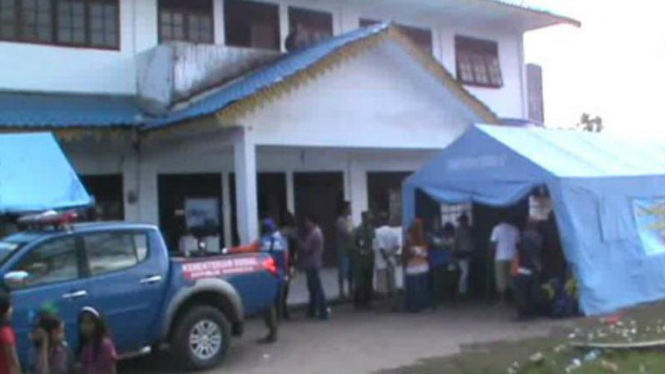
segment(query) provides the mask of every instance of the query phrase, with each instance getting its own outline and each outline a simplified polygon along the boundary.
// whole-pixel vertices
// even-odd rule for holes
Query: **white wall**
[[[156,0],[120,0],[121,33],[120,40],[120,50],[106,50],[39,45],[26,43],[0,42],[0,90],[71,92],[127,94],[136,93],[135,64],[135,53],[156,45]],[[133,14],[139,14],[139,19],[135,18]]]
[[[157,0],[121,0],[121,51],[109,51],[81,48],[72,48],[21,43],[0,42],[0,90],[125,94],[136,94],[136,54],[155,46],[158,40],[157,27]],[[481,30],[477,29],[448,28],[439,24],[436,19],[425,19],[409,16],[408,9],[401,11],[397,8],[386,8],[382,13],[368,14],[359,7],[343,5],[334,0],[315,2],[304,0],[276,0],[280,4],[281,38],[285,39],[288,32],[287,6],[298,6],[332,13],[335,34],[351,31],[358,27],[361,16],[386,21],[391,20],[413,26],[428,27],[433,30],[433,54],[451,73],[455,74],[454,36],[458,34],[498,41],[503,76],[505,84],[501,89],[481,88],[468,88],[472,93],[487,104],[501,117],[524,117],[526,112],[523,85],[523,59],[520,49],[522,37],[520,33],[496,29]],[[217,43],[224,43],[223,0],[213,0],[215,16],[215,38]]]
[[[446,146],[473,124],[481,121],[480,117],[474,113],[453,94],[419,64],[409,57],[398,43],[389,41],[376,48],[338,66],[275,101],[265,104],[242,121],[244,125],[254,129],[256,144],[291,146],[302,144],[323,147],[399,148],[406,149],[440,149]]]

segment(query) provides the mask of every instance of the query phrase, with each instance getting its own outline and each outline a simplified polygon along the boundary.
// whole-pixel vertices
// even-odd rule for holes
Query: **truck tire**
[[[176,364],[187,370],[204,370],[217,366],[223,359],[230,345],[231,333],[230,326],[224,314],[217,309],[209,306],[194,306],[179,319],[172,334],[171,347],[173,356],[176,360]]]

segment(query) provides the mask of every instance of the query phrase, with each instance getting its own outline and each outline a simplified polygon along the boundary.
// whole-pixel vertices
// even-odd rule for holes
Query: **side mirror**
[[[24,271],[14,271],[4,274],[4,282],[7,287],[12,290],[19,289],[23,287],[29,277],[29,273]]]

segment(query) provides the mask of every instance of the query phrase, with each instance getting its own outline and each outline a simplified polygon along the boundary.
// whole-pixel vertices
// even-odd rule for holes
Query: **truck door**
[[[159,314],[159,310],[166,282],[166,266],[160,252],[151,248],[148,231],[108,231],[83,235],[84,248],[90,275],[92,302],[106,318],[119,351],[128,352],[143,348],[151,343],[149,335]]]
[[[28,338],[33,328],[36,316],[43,309],[54,310],[65,321],[67,341],[74,350],[78,345],[78,316],[82,308],[89,302],[89,282],[83,278],[82,255],[82,246],[80,240],[72,236],[53,239],[42,243],[28,251],[10,267],[8,271],[24,271],[28,273],[27,281],[18,289],[13,289],[12,294],[14,310],[13,322],[18,340],[18,351],[22,364],[27,364],[31,343]]]

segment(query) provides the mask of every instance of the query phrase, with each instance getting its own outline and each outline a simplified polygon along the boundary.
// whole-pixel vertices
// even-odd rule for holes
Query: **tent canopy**
[[[52,209],[60,209],[90,205],[92,201],[75,172],[52,135],[47,133],[34,133],[30,134],[6,134],[0,135],[0,214],[42,211]]]
[[[528,195],[537,187],[547,186],[552,198],[565,255],[580,284],[582,310],[588,314],[598,314],[641,303],[665,298],[665,148],[656,144],[628,142],[604,135],[532,128],[510,128],[491,126],[476,126],[467,132],[404,183],[404,226],[408,227],[415,217],[415,195],[417,190],[423,191],[436,201],[449,204],[470,202],[499,207],[511,206]]]

